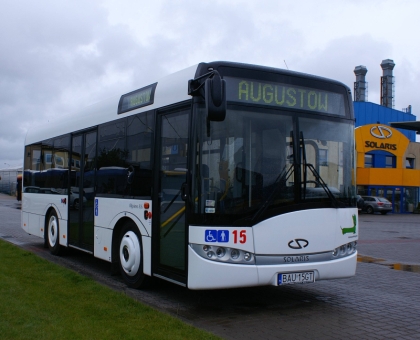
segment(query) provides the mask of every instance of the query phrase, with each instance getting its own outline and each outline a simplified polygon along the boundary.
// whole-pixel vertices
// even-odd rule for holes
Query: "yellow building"
[[[390,126],[382,124],[369,124],[356,128],[355,133],[357,160],[357,193],[362,196],[379,196],[387,198],[393,205],[393,213],[406,213],[413,212],[418,205],[419,198],[420,176],[420,143],[412,142],[403,134]]]

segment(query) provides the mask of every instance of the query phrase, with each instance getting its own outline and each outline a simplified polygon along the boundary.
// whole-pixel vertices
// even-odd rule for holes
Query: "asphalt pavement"
[[[111,276],[109,264],[84,253],[72,250],[66,256],[52,256],[43,246],[43,239],[25,234],[20,225],[20,203],[13,197],[0,194],[0,238],[32,252],[48,260],[86,275],[113,289],[124,292],[132,298],[175,316],[197,327],[205,329],[226,339],[344,339],[357,337],[357,339],[420,339],[420,215],[412,214],[399,215],[395,214],[381,215],[359,214],[360,235],[358,245],[359,259],[356,276],[347,279],[322,281],[312,284],[281,287],[264,287],[206,291],[192,291],[164,281],[157,281],[153,289],[142,291],[127,288],[119,275]]]

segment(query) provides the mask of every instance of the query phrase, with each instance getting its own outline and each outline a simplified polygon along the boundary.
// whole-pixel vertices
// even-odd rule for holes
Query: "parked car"
[[[370,214],[372,214],[376,212],[379,212],[384,215],[391,211],[392,211],[392,203],[387,200],[387,199],[383,197],[369,196],[362,196],[362,197],[364,201],[364,205],[363,210]]]
[[[80,203],[79,200],[79,192],[74,190],[73,186],[72,189],[70,192],[70,207],[74,209],[75,210],[79,210]],[[83,205],[84,207],[87,202],[87,200],[85,196],[83,194]]]
[[[363,210],[364,206],[364,202],[363,198],[359,195],[357,195],[357,206],[358,210]]]

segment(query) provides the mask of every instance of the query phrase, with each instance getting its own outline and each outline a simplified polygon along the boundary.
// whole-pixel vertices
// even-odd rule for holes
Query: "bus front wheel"
[[[136,225],[132,222],[128,222],[123,227],[120,234],[119,249],[119,263],[121,275],[126,283],[130,288],[146,288],[150,283],[151,278],[143,273],[143,254],[142,249],[141,236]]]
[[[52,210],[48,217],[48,219],[45,238],[47,245],[52,255],[59,255],[61,248],[59,242],[59,221],[56,212]]]

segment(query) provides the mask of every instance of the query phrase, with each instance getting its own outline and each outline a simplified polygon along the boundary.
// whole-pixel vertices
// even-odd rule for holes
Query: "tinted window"
[[[98,158],[97,166],[99,170],[104,167],[115,166],[119,166],[123,167],[126,156],[127,151],[125,148],[125,119],[120,119],[120,120],[99,126],[98,133],[99,131]]]
[[[99,126],[99,135],[97,169],[97,196],[120,197],[151,196],[151,166],[153,134],[154,116],[153,112],[146,112]]]
[[[125,124],[126,120],[125,119],[121,119],[110,123],[104,124],[99,127],[99,141],[109,140],[123,138],[125,135]]]
[[[54,139],[53,155],[52,160],[52,167],[54,174],[55,179],[51,186],[58,191],[61,189],[66,189],[68,185],[68,177],[69,159],[70,139],[70,135],[65,136]]]
[[[47,170],[52,168],[52,161],[53,143],[53,139],[42,141],[41,165],[41,170]]]
[[[40,172],[41,168],[41,144],[33,144],[35,145],[26,146],[25,149],[24,169],[23,184],[24,187],[34,187],[34,190],[36,190],[37,185],[35,182],[36,174]]]
[[[46,140],[39,144],[30,145],[25,148],[25,164],[23,185],[25,188],[25,192],[33,192],[55,194],[66,194],[68,183],[68,171],[70,138],[69,135]]]
[[[125,130],[126,118],[99,126],[98,130],[99,134],[97,169],[97,194],[124,196],[126,192],[127,176],[127,168],[125,162],[127,155],[125,136]]]
[[[130,177],[131,186],[130,189],[133,196],[151,196],[151,185],[152,179],[151,174],[152,164],[151,160],[155,118],[154,113],[150,111],[129,117],[127,121],[127,155],[126,162],[131,172]]]

